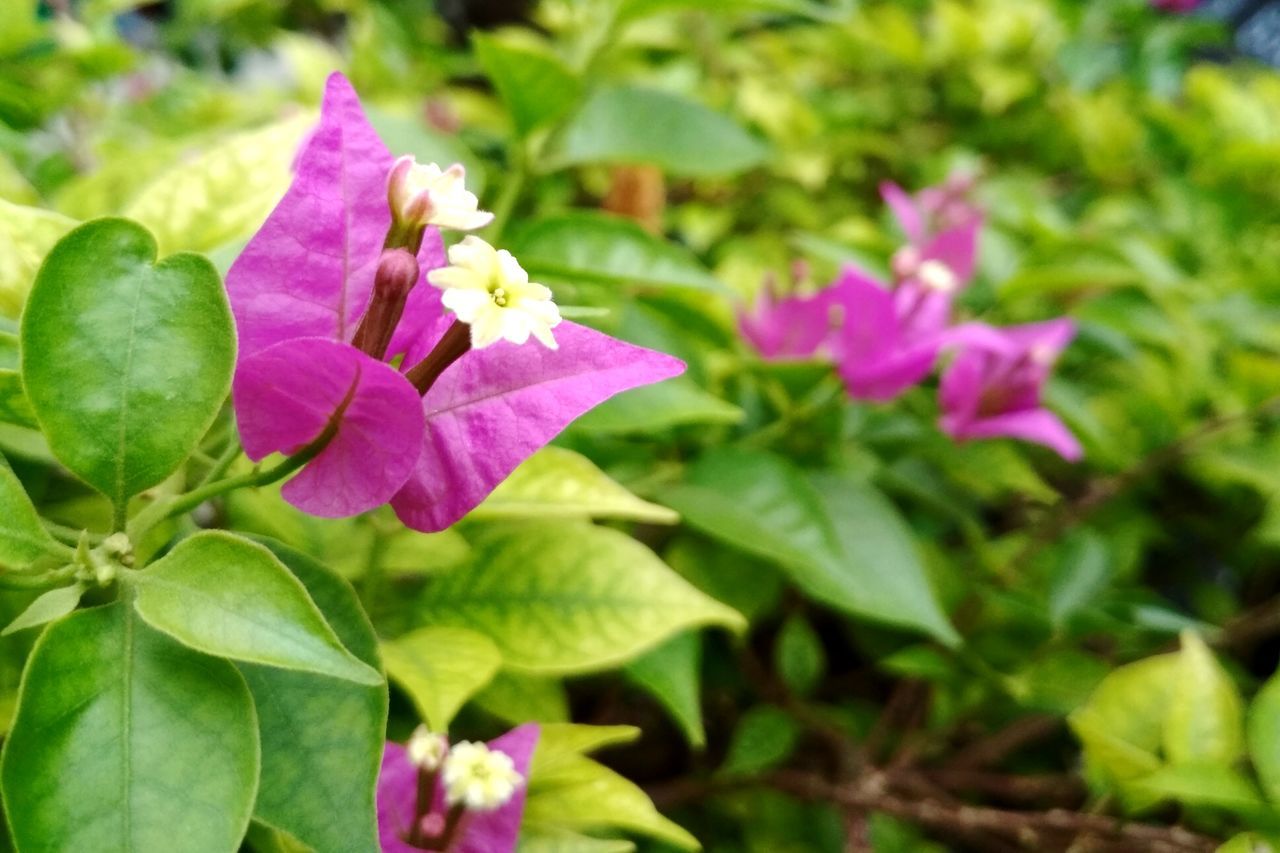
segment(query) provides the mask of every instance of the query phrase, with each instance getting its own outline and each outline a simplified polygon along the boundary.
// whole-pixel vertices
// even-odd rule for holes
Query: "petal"
[[[899,223],[910,242],[917,243],[924,238],[924,227],[919,210],[915,201],[910,195],[897,184],[890,182],[882,182],[880,186],[880,192],[883,199],[888,206]]]
[[[578,416],[621,391],[678,375],[685,367],[678,359],[619,341],[595,330],[566,321],[557,326],[558,350],[535,345],[518,346],[501,341],[486,349],[469,352],[442,374],[423,400],[427,427],[417,467],[392,504],[401,520],[420,531],[439,531],[461,518],[511,473],[519,463],[546,444]]]
[[[960,289],[970,282],[974,274],[977,250],[977,241],[982,222],[980,217],[967,224],[947,230],[934,237],[922,251],[922,259],[942,261],[955,275]]]
[[[398,744],[389,742],[385,745],[384,753],[378,780],[376,797],[379,839],[383,853],[422,853],[419,849],[402,840],[401,835],[407,833],[415,814],[418,771],[409,760],[406,750]]]
[[[833,299],[843,309],[843,322],[833,339],[837,360],[842,363],[849,362],[853,364],[880,361],[901,343],[893,295],[872,278],[856,268],[847,267],[833,288]]]
[[[515,849],[526,801],[530,763],[541,731],[537,724],[527,724],[518,727],[489,742],[489,748],[503,752],[512,758],[515,770],[525,779],[506,804],[493,812],[472,814],[464,827],[462,836],[452,849],[456,853],[506,853]]]
[[[1009,437],[1043,445],[1053,450],[1068,461],[1077,461],[1083,457],[1083,450],[1079,442],[1057,415],[1043,408],[1039,408],[999,415],[970,422],[963,430],[963,434],[957,437],[971,439]]]
[[[388,174],[394,160],[366,119],[354,90],[340,73],[328,79],[320,122],[297,160],[295,176],[289,190],[228,272],[227,287],[238,329],[241,360],[283,340],[312,336],[349,341],[367,304],[382,244],[391,220],[386,198]],[[424,241],[423,267],[430,268],[432,241]]]
[[[976,417],[982,394],[986,357],[978,350],[967,350],[959,355],[943,373],[939,386],[939,405],[954,424],[966,424]]]
[[[914,345],[886,353],[874,360],[862,361],[849,359],[840,365],[840,374],[851,397],[887,403],[924,379],[932,369],[938,353],[937,345],[927,343]]]
[[[413,468],[422,441],[423,419],[418,393],[397,371],[348,345],[319,338],[303,338],[278,344],[240,362],[233,388],[233,399],[245,453],[255,461],[277,452],[294,453],[319,436],[349,395],[336,434],[326,447],[283,487],[282,494],[289,503],[313,515],[336,517],[358,514],[388,501],[405,482]]]

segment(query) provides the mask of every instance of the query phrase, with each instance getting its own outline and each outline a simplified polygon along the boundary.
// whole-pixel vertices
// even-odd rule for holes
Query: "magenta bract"
[[[490,748],[507,754],[525,781],[506,804],[491,812],[467,814],[461,827],[461,835],[454,840],[449,853],[511,853],[516,847],[526,799],[530,763],[540,734],[537,724],[524,724],[487,743]],[[377,803],[379,838],[383,853],[421,853],[421,849],[405,841],[415,816],[419,773],[400,744],[388,742],[385,747],[377,788]],[[443,818],[445,807],[442,790],[437,788],[433,812]]]
[[[1075,334],[1073,321],[1064,319],[998,329],[980,324],[956,327],[947,334],[947,344],[959,346],[959,353],[942,376],[939,393],[942,410],[941,428],[957,441],[1005,436],[1045,445],[1072,462],[1084,455],[1079,442],[1061,420],[1041,404],[1042,390],[1055,361]]]
[[[556,329],[560,350],[500,345],[464,354],[422,397],[397,369],[369,357],[349,343],[370,301],[374,275],[390,222],[386,182],[393,158],[368,122],[349,82],[338,73],[328,80],[320,123],[298,158],[293,185],[229,271],[227,286],[241,342],[233,398],[245,451],[255,461],[273,453],[294,453],[316,439],[332,421],[336,437],[283,489],[284,498],[302,510],[324,516],[349,516],[390,501],[406,524],[426,532],[441,529],[467,513],[524,460],[585,411],[620,391],[680,374],[685,366],[679,360],[621,342],[594,330],[566,322]],[[436,289],[424,282],[425,274],[446,262],[439,232],[428,228],[418,258],[422,274],[411,292],[387,353],[388,361],[402,355],[400,370],[407,370],[430,351],[449,323]]]

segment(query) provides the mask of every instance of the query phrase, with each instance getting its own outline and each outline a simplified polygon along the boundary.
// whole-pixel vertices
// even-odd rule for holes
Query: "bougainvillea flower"
[[[1010,437],[1045,445],[1072,462],[1083,456],[1081,445],[1059,417],[1042,406],[1042,390],[1056,360],[1076,333],[1072,320],[1064,318],[1051,321],[1004,328],[973,324],[957,327],[947,334],[946,344],[960,347],[957,355],[942,376],[939,392],[942,430],[957,440]]]
[[[829,288],[809,296],[793,295],[779,298],[774,282],[770,280],[765,285],[751,311],[738,310],[738,323],[741,334],[765,359],[774,360],[810,358],[817,355],[831,335],[833,328],[832,301]]]
[[[528,456],[548,442],[579,415],[618,392],[680,374],[684,366],[678,359],[621,342],[594,330],[565,321],[556,326],[557,351],[535,344],[520,346],[504,341],[477,351],[455,351],[439,376],[418,386],[408,377],[445,339],[454,322],[441,303],[441,292],[422,279],[446,263],[442,243],[434,228],[421,229],[406,244],[416,251],[420,275],[394,311],[378,313],[396,324],[368,338],[386,341],[386,346],[351,345],[375,294],[375,271],[403,268],[403,263],[384,264],[383,246],[393,222],[386,195],[394,160],[365,118],[355,93],[345,78],[335,73],[327,83],[320,124],[299,157],[291,188],[230,270],[227,285],[241,340],[232,396],[246,453],[254,461],[276,452],[293,455],[329,433],[328,444],[282,489],[286,500],[305,511],[324,516],[352,515],[389,501],[406,524],[424,531],[443,529],[469,511]]]
[[[939,329],[928,332],[901,314],[896,295],[865,273],[853,267],[847,267],[830,290],[840,307],[843,322],[831,340],[839,372],[850,395],[856,398],[877,401],[891,400],[924,378],[933,367],[940,349]]]
[[[434,787],[429,814],[418,815],[419,789],[425,771],[414,762],[405,747],[395,743],[386,743],[377,789],[377,806],[380,842],[384,853],[416,853],[437,848],[424,839],[422,846],[410,842],[416,822],[424,830],[419,837],[436,835],[446,830],[450,809],[457,808],[460,819],[448,845],[449,853],[509,853],[515,849],[525,805],[529,766],[540,733],[537,724],[525,724],[485,744],[455,744],[452,755],[445,757],[440,768],[426,769],[428,783]]]
[[[1157,8],[1167,11],[1178,12],[1189,12],[1194,10],[1201,4],[1201,0],[1152,0],[1152,5]]]
[[[920,249],[909,244],[894,255],[892,266],[898,284],[894,291],[895,304],[899,318],[913,338],[923,338],[937,334],[949,323],[955,295],[968,286],[974,274],[979,230],[982,223],[980,217],[965,225],[945,231],[932,238]]]
[[[387,179],[387,197],[392,214],[402,220],[425,226],[431,225],[458,230],[473,230],[489,224],[494,218],[492,213],[478,210],[478,198],[465,188],[465,168],[459,163],[442,170],[436,163],[418,164],[412,155],[404,155],[395,162]]]
[[[880,185],[881,196],[889,207],[911,243],[920,246],[941,232],[970,225],[981,219],[982,211],[967,199],[974,185],[972,176],[956,172],[940,185],[923,189],[913,195],[895,183],[885,182]]]
[[[428,273],[429,282],[443,291],[442,304],[470,327],[470,344],[473,349],[482,349],[502,339],[521,345],[532,335],[547,348],[558,348],[551,330],[562,321],[549,289],[530,280],[528,274],[507,250],[498,250],[477,237],[469,236],[448,250],[449,266]]]

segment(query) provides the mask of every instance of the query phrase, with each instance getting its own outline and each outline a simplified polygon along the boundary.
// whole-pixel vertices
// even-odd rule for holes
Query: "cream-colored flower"
[[[420,769],[428,771],[434,771],[440,768],[449,750],[448,741],[443,735],[433,733],[424,726],[420,725],[416,728],[406,746],[407,753],[412,764]]]
[[[395,218],[399,221],[424,227],[430,225],[458,230],[473,230],[487,225],[494,218],[492,213],[478,210],[478,198],[465,188],[465,168],[457,163],[443,170],[435,163],[418,164],[412,155],[405,155],[397,160],[388,176],[388,200]]]
[[[944,293],[950,293],[957,289],[959,281],[955,273],[943,262],[936,260],[926,260],[920,266],[917,273],[918,280],[928,289]]]
[[[461,804],[470,811],[492,811],[506,804],[524,781],[520,773],[516,771],[511,757],[500,751],[490,749],[486,744],[463,741],[453,746],[444,761],[442,777],[445,788],[446,801],[450,806]]]
[[[447,250],[450,265],[427,273],[429,282],[443,291],[442,304],[471,328],[471,347],[479,349],[504,339],[517,344],[524,344],[531,335],[552,350],[558,346],[551,331],[561,320],[559,309],[552,300],[552,292],[543,285],[530,281],[527,273],[507,250],[498,250],[477,237],[469,236]]]

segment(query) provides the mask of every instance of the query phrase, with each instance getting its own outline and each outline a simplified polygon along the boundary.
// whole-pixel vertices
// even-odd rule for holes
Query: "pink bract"
[[[774,360],[809,358],[817,354],[832,333],[831,298],[828,290],[809,296],[793,295],[779,298],[771,281],[765,286],[751,311],[738,310],[738,323],[741,334],[765,359]]]
[[[927,334],[905,322],[896,303],[896,296],[867,274],[849,266],[832,288],[833,297],[843,312],[843,323],[832,344],[836,356],[838,370],[851,397],[876,401],[887,401],[895,398],[927,375],[935,362],[940,344],[936,334]]]
[[[467,513],[523,461],[589,408],[622,391],[680,374],[685,366],[677,359],[627,344],[591,329],[566,322],[556,328],[559,350],[501,345],[464,354],[422,397],[399,371],[360,352],[349,343],[371,298],[374,274],[390,222],[385,180],[394,160],[366,119],[354,90],[343,76],[335,73],[328,81],[319,125],[297,159],[295,179],[284,197],[232,267],[226,282],[241,341],[233,397],[245,452],[255,462],[273,453],[296,453],[334,423],[335,437],[283,489],[284,498],[304,511],[326,516],[352,515],[390,501],[406,524],[427,532],[441,529]],[[421,278],[411,292],[387,354],[389,360],[404,354],[399,370],[407,370],[429,352],[449,323],[437,291]],[[418,257],[422,276],[445,263],[440,233],[428,228]]]
[[[454,841],[449,853],[511,853],[516,847],[526,799],[530,763],[541,731],[536,724],[524,724],[487,743],[490,748],[507,754],[525,781],[506,804],[492,812],[468,814],[462,827],[462,835]],[[404,840],[414,816],[417,795],[418,771],[410,761],[404,746],[388,742],[385,747],[377,790],[377,807],[380,843],[384,853],[421,853],[421,849]],[[442,792],[438,786],[433,811],[443,817],[445,806]]]
[[[962,348],[942,376],[939,392],[942,430],[957,440],[1010,437],[1048,446],[1070,462],[1081,458],[1084,450],[1063,422],[1042,405],[1042,392],[1053,365],[1075,333],[1073,321],[1064,319],[999,329],[979,324],[958,327],[947,334],[947,342]]]

